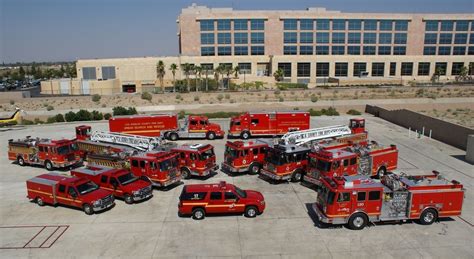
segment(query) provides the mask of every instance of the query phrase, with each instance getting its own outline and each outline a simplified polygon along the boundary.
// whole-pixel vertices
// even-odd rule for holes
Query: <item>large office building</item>
[[[231,8],[210,8],[203,6],[193,5],[183,9],[177,20],[178,34],[179,56],[115,59],[77,60],[78,78],[77,91],[83,92],[84,87],[92,89],[91,85],[112,84],[116,91],[128,91],[130,87],[138,91],[157,85],[155,64],[161,59],[168,68],[171,63],[181,64],[188,63],[200,66],[209,71],[221,64],[240,68],[240,73],[245,75],[246,81],[274,82],[273,73],[280,68],[284,73],[284,81],[291,82],[306,83],[311,87],[337,81],[349,84],[377,82],[394,82],[406,84],[411,81],[428,81],[437,70],[443,80],[454,80],[463,67],[474,67],[474,13],[456,14],[348,13],[327,10],[323,8],[311,8],[299,11],[263,11],[235,10]],[[164,80],[169,83],[173,74],[167,70]],[[183,78],[182,71],[178,71],[177,78]],[[103,82],[106,78],[111,82]]]

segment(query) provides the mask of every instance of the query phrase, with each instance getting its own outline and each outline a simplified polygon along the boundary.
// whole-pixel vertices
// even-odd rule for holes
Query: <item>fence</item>
[[[386,120],[406,128],[410,128],[419,132],[424,132],[425,135],[429,135],[431,131],[431,137],[445,143],[461,149],[466,150],[468,135],[474,134],[474,130],[463,126],[448,122],[405,109],[395,110],[389,110],[376,106],[366,105],[365,112],[369,113]]]

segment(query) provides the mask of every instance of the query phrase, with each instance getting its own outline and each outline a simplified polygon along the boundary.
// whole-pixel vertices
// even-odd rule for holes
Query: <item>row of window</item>
[[[102,75],[102,80],[112,79],[116,79],[115,66],[103,66],[101,67]],[[96,67],[83,67],[82,70],[83,79],[88,80],[96,80],[97,78],[96,71]]]
[[[304,45],[300,45],[299,48],[296,46],[284,46],[283,51],[284,55],[329,55],[346,55],[344,54],[353,55],[406,55],[406,46],[377,46],[359,46],[361,45],[350,46],[338,45],[329,46],[325,45],[320,46]]]
[[[200,20],[200,31],[214,31],[217,26],[217,31],[227,31],[231,30],[233,23],[233,30],[238,31],[251,29],[250,30],[265,30],[265,19],[233,19],[235,20],[227,19],[219,19],[217,20]]]
[[[264,32],[253,32],[251,33],[234,33],[233,36],[234,44],[248,44],[249,40],[250,35],[250,43],[255,44],[264,44]],[[231,44],[232,40],[232,33],[217,33],[217,44]],[[201,45],[215,44],[215,33],[201,33]]]
[[[455,47],[447,46],[441,46],[437,47],[433,46],[425,46],[423,50],[423,55],[466,55],[466,49],[467,51],[467,55],[474,55],[474,46],[464,47],[466,46],[453,46]]]
[[[427,20],[425,23],[425,31],[453,31],[454,28],[457,31],[468,31],[469,29],[469,25],[471,22],[471,31],[474,31],[474,21],[460,20],[455,21],[451,20],[438,21],[436,20]]]
[[[228,46],[220,46],[218,47],[217,48],[217,55],[220,56],[242,55],[255,55],[263,55],[265,54],[265,50],[264,46],[250,46],[250,52],[248,46],[234,46],[232,54],[232,47]],[[216,48],[214,47],[201,47],[201,56],[215,56],[216,54]]]
[[[283,19],[284,30],[328,30],[332,27],[332,30],[363,30],[370,30],[374,31],[378,29],[382,31],[408,31],[408,20],[369,20],[351,19],[347,20],[343,19],[335,19],[331,20],[327,19]]]
[[[377,33],[348,33],[336,32],[332,33],[322,32],[315,33],[309,32],[284,32],[284,36],[283,39],[284,43],[314,43],[312,42],[321,43],[330,43],[330,34],[331,36],[331,43],[342,43],[357,44],[362,42],[365,44],[377,44]],[[407,44],[407,33],[378,33],[378,44]],[[297,39],[299,34],[299,40]]]
[[[425,36],[424,40],[424,44],[453,44],[453,37],[454,39],[454,44],[467,44],[468,40],[468,34],[466,33],[460,33],[454,34],[454,38],[452,33],[440,33],[439,35],[436,33],[426,33]],[[474,33],[469,34],[469,44],[474,44]]]

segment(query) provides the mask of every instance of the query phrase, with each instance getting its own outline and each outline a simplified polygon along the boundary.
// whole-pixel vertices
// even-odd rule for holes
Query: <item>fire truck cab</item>
[[[318,193],[317,201],[312,207],[321,222],[332,224],[348,224],[349,228],[356,230],[363,229],[369,222],[417,220],[424,225],[432,224],[439,218],[461,215],[464,193],[463,185],[456,181],[449,181],[433,170],[433,174],[417,176],[400,176],[393,174],[386,174],[380,183],[366,176],[347,176],[332,178],[326,177],[321,180],[322,186]]]
[[[242,141],[236,141],[232,142],[228,141],[225,146],[224,161],[221,165],[221,170],[232,173],[249,172],[249,174],[256,174],[260,173],[260,171],[265,161],[266,155],[269,145],[267,142],[259,140],[246,142]]]
[[[173,152],[159,151],[154,152],[149,152],[136,155],[129,157],[130,164],[130,168],[131,172],[137,176],[141,176],[145,177],[151,181],[154,186],[161,187],[166,187],[181,181],[181,173],[179,169],[177,158],[178,154]]]
[[[217,138],[223,138],[225,133],[221,128],[219,124],[209,122],[208,117],[204,116],[191,115],[184,118],[184,123],[177,129],[172,131],[168,131],[164,134],[165,138],[175,141],[181,138],[206,138],[210,140]]]
[[[179,165],[182,177],[186,179],[190,178],[191,176],[195,176],[204,177],[216,173],[219,167],[216,164],[216,157],[214,151],[214,147],[209,144],[204,145],[202,144],[196,144],[192,145],[182,145],[170,150],[178,154],[178,165]]]
[[[79,140],[89,140],[91,135],[91,126],[87,125],[80,125],[75,128],[76,132],[76,139]]]
[[[279,144],[272,147],[269,147],[266,159],[260,174],[268,177],[274,180],[290,180],[294,182],[300,181],[305,173],[308,163],[308,155],[311,149],[307,147],[294,145],[295,144],[289,144],[285,145]]]
[[[366,133],[365,126],[365,119],[361,118],[352,118],[354,119],[350,119],[349,126],[352,132],[352,134]]]

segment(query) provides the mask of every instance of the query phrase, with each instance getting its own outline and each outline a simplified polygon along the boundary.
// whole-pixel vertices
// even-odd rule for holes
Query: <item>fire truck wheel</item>
[[[169,139],[173,141],[179,140],[178,139],[179,137],[177,133],[170,133],[169,135]]]
[[[192,218],[196,220],[201,220],[205,218],[205,213],[204,209],[200,208],[195,208],[194,210],[193,208],[192,214]]]
[[[128,204],[133,204],[134,201],[133,200],[132,196],[128,194],[127,193],[124,197],[124,201]]]
[[[241,138],[244,139],[249,139],[250,135],[251,134],[247,131],[245,131],[241,133]]]
[[[258,164],[251,164],[249,168],[249,174],[254,175],[259,174],[261,169],[261,166]]]
[[[425,210],[424,210],[420,217],[420,224],[425,225],[430,225],[434,222],[435,222],[438,216],[436,210],[432,209],[427,209]]]
[[[299,171],[295,171],[292,176],[292,181],[295,182],[300,182],[303,177],[303,173],[302,172],[298,170]]]
[[[248,206],[245,210],[245,216],[249,218],[255,218],[258,213],[258,211],[256,207],[252,206]]]
[[[377,172],[377,176],[379,180],[380,179],[386,174],[386,169],[383,165],[382,168],[381,166]]]
[[[361,213],[356,213],[350,217],[348,224],[350,229],[356,230],[360,230],[364,228],[367,225],[368,221],[368,220],[365,214]]]
[[[21,166],[25,166],[25,162],[23,158],[20,156],[17,158],[17,163]]]
[[[40,206],[44,206],[45,204],[43,200],[39,197],[36,198],[36,203]]]
[[[45,167],[48,171],[52,171],[54,168],[53,169],[53,164],[48,160],[47,159],[45,163]]]
[[[88,204],[84,204],[83,209],[85,213],[85,214],[90,215],[92,215],[94,213],[92,207]]]
[[[207,139],[210,140],[214,140],[216,136],[214,132],[209,132],[207,135]]]
[[[190,173],[189,169],[185,168],[182,168],[181,170],[181,174],[183,179],[189,179],[191,174]]]

